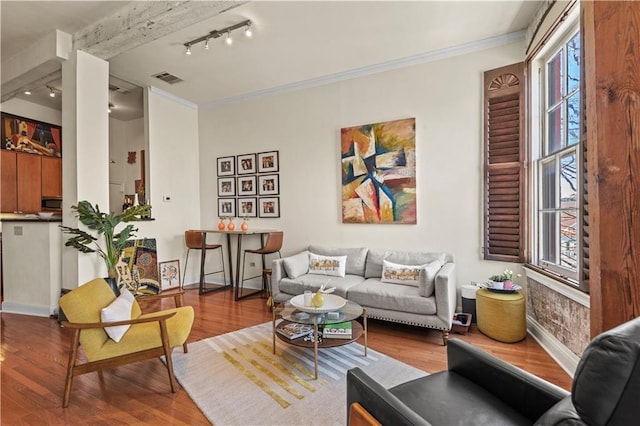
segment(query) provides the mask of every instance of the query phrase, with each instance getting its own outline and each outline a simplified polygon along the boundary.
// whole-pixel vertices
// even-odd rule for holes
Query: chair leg
[[[242,259],[242,271],[240,281],[241,282],[235,284],[238,285],[241,291],[243,289],[244,277],[245,268],[246,256],[246,252],[243,252]]]
[[[73,373],[79,345],[79,339],[80,329],[75,329],[69,353],[69,358],[64,392],[63,401],[63,408],[67,408],[69,404],[70,394],[74,374]]]
[[[183,351],[184,353],[188,353],[188,347],[186,341],[185,342],[183,345]]]
[[[166,320],[161,320],[160,325],[161,333],[163,348],[166,360],[166,365],[168,372],[170,382],[171,392],[176,394],[177,390],[175,384],[175,380],[171,352],[171,348],[169,345],[169,340],[166,323]]]
[[[181,289],[185,288],[184,287],[184,281],[186,276],[187,270],[188,261],[189,257],[190,250],[188,247],[187,252],[185,259],[183,274],[182,281],[180,288]]]
[[[220,256],[222,269],[223,275],[223,285],[226,285],[226,273],[224,263],[224,259],[222,246],[219,248],[220,252]]]

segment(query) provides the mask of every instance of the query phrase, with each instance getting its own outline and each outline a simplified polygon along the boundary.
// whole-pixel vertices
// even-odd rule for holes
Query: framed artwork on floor
[[[221,157],[217,158],[217,176],[231,176],[235,175],[235,156],[228,156],[226,157]]]
[[[236,198],[218,198],[218,217],[236,217]]]
[[[269,197],[265,198],[259,198],[259,218],[275,218],[280,217],[279,206],[279,197]]]
[[[218,197],[234,196],[236,195],[235,184],[235,177],[230,177],[228,178],[218,178]]]
[[[250,176],[242,176],[237,178],[238,196],[256,195],[257,191],[256,190],[256,178],[255,174]]]
[[[238,198],[237,201],[238,207],[237,205],[238,217],[257,217],[257,212],[256,197],[248,197],[246,198]]]
[[[267,152],[257,153],[257,161],[258,173],[269,173],[278,172],[279,168],[279,151],[271,151]]]
[[[243,155],[237,155],[237,175],[246,174],[256,174],[256,154],[245,154]]]
[[[179,287],[180,283],[180,271],[179,260],[170,260],[172,261],[159,262],[159,274],[160,278],[161,288],[163,290]]]
[[[258,176],[258,183],[259,195],[275,195],[279,194],[279,174],[273,174],[271,175],[262,175]]]

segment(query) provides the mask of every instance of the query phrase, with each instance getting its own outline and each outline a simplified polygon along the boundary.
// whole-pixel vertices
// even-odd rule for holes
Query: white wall
[[[159,262],[178,259],[183,266],[185,250],[184,239],[184,230],[200,227],[200,195],[198,153],[198,115],[196,107],[180,102],[153,91],[147,91],[148,146],[150,202],[152,206],[152,215],[155,220],[135,223],[139,227],[138,238],[156,238]],[[170,196],[171,202],[163,202],[163,196]]]
[[[110,133],[109,156],[109,177],[111,190],[110,203],[110,210],[120,212],[124,201],[124,194],[135,194],[135,180],[141,179],[141,167],[142,155],[141,151],[145,149],[146,143],[144,131],[144,118],[123,121],[110,117],[109,122]],[[131,150],[137,153],[135,163],[131,164],[128,163],[128,154]]]
[[[483,140],[482,111],[483,71],[523,60],[523,46],[521,42],[482,51],[316,87],[249,100],[199,112],[202,213],[202,227],[213,228],[217,221],[216,157],[274,150],[280,150],[280,219],[252,219],[249,226],[265,228],[282,228],[285,232],[284,255],[299,251],[311,243],[350,247],[362,246],[403,250],[448,251],[456,257],[459,284],[483,280],[505,268],[505,264],[481,261],[482,231],[482,155]],[[417,225],[370,225],[341,223],[340,128],[348,126],[398,119],[416,117],[417,191]]]
[[[61,111],[42,106],[31,102],[16,98],[14,98],[0,104],[0,111],[40,121],[51,124],[60,125],[62,124],[62,116]]]

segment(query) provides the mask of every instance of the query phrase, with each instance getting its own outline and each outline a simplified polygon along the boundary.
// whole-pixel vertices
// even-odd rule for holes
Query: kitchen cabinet
[[[12,212],[17,211],[17,183],[16,185],[17,171],[16,154],[14,151],[0,150],[0,173],[1,177],[0,186],[0,212]]]
[[[41,185],[42,197],[62,197],[62,159],[54,157],[42,157],[42,170],[41,174],[42,178]]]
[[[17,199],[17,210],[24,213],[38,213],[41,209],[42,190],[41,185],[42,164],[40,156],[26,153],[16,153]]]

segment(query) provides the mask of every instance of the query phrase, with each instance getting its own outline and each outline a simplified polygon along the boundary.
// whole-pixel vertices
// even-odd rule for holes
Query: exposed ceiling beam
[[[132,49],[219,14],[244,4],[246,1],[206,1],[188,0],[186,1],[135,1],[124,7],[114,14],[103,19],[87,28],[76,33],[74,39],[74,47],[106,60]]]

